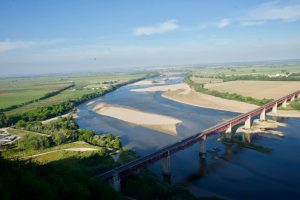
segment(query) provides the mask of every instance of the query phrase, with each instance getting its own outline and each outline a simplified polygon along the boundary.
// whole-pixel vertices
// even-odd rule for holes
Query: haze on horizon
[[[246,1],[237,1],[231,0],[224,2],[216,1],[189,1],[169,0],[139,1],[135,0],[121,1],[57,1],[32,1],[17,1],[0,1],[0,76],[30,74],[109,70],[148,66],[178,65],[204,63],[293,59],[300,59],[300,0],[274,1],[264,1],[260,0]]]

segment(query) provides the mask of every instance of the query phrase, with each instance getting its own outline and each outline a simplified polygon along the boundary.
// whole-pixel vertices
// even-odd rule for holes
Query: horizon
[[[89,1],[88,3],[81,1],[72,2],[50,1],[37,2],[33,1],[10,1],[0,2],[0,23],[3,28],[0,29],[0,63],[1,69],[0,76],[15,76],[60,73],[68,73],[118,71],[144,69],[167,66],[178,66],[201,65],[217,63],[254,62],[271,62],[275,60],[298,60],[300,49],[300,0],[282,1],[261,1],[241,2],[229,1],[222,3],[216,1],[205,2],[191,1],[187,2],[179,1],[162,1],[141,2],[132,0],[124,2],[110,1]]]

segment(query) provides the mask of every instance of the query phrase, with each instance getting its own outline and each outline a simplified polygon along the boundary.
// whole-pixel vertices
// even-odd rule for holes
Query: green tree
[[[41,150],[50,147],[51,143],[51,141],[49,137],[40,135],[28,134],[24,136],[23,136],[18,143],[18,148],[21,149],[28,149]]]
[[[0,113],[0,127],[4,127],[7,126],[7,118],[5,114],[4,113]]]

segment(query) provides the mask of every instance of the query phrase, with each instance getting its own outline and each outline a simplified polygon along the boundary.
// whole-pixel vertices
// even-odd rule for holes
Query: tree
[[[39,150],[44,149],[50,147],[51,143],[51,141],[49,137],[40,135],[28,134],[24,136],[20,139],[20,140],[18,144],[18,148],[23,149],[30,149]]]
[[[56,132],[55,131],[52,135],[53,142],[57,145],[63,144],[66,140],[66,137],[64,133],[60,131]]]
[[[0,127],[4,127],[7,126],[7,118],[5,114],[4,113],[0,113]]]
[[[79,132],[80,134],[78,139],[82,141],[89,142],[91,142],[92,139],[95,134],[96,133],[90,130],[85,129],[81,129]]]

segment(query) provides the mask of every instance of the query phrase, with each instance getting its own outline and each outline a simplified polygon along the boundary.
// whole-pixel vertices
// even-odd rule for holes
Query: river
[[[228,199],[277,199],[296,198],[300,196],[300,161],[299,157],[300,149],[300,119],[292,118],[283,119],[287,126],[276,129],[282,132],[286,135],[282,138],[269,135],[253,135],[252,142],[272,148],[272,153],[262,153],[254,150],[242,148],[235,145],[226,145],[216,141],[217,135],[208,138],[207,143],[207,159],[199,159],[199,144],[196,144],[171,156],[171,183],[188,188],[196,197],[211,196],[216,196]],[[123,146],[131,148],[141,155],[146,155],[160,148],[197,133],[204,129],[236,115],[237,113],[202,108],[184,104],[169,100],[161,97],[161,92],[148,93],[146,92],[132,92],[131,89],[149,87],[147,86],[127,85],[101,97],[95,99],[78,107],[78,115],[77,122],[81,128],[87,128],[95,131],[99,134],[104,133],[112,133],[121,136]],[[100,115],[94,112],[90,103],[96,104],[101,102],[123,106],[129,106],[139,110],[173,117],[183,121],[177,128],[177,135],[173,136],[140,126],[136,126],[114,118]],[[162,170],[162,165],[159,161],[148,168],[161,178]],[[178,79],[167,79],[165,84],[174,84],[183,82],[183,75],[170,75]],[[165,77],[158,77],[150,80],[161,80]]]

